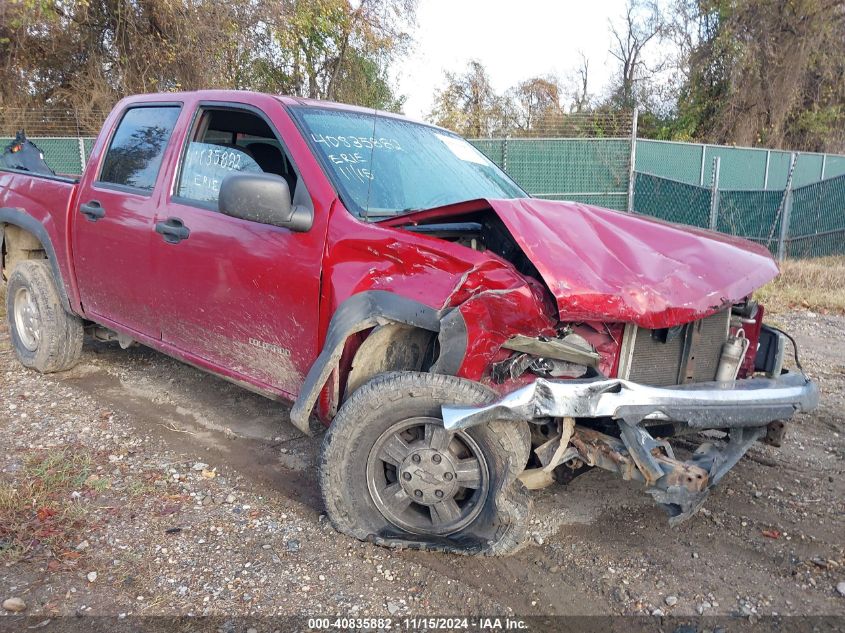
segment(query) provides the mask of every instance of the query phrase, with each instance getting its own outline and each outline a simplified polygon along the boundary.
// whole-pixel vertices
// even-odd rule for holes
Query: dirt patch
[[[85,511],[86,533],[72,537],[65,549],[79,554],[62,559],[47,542],[32,542],[26,552],[7,548],[0,563],[0,598],[22,597],[30,614],[262,614],[336,613],[345,615],[468,614],[652,614],[708,615],[845,614],[845,599],[835,589],[845,578],[843,493],[845,376],[845,318],[802,311],[778,314],[776,323],[797,335],[804,365],[820,382],[824,394],[820,411],[796,419],[781,450],[758,444],[713,492],[702,513],[674,530],[640,488],[593,470],[569,483],[536,493],[531,545],[508,559],[474,559],[438,554],[390,551],[339,536],[325,521],[312,470],[320,440],[302,437],[287,421],[287,408],[144,348],[121,350],[115,345],[86,344],[82,365],[62,375],[44,376],[24,370],[13,359],[4,325],[0,338],[0,481],[19,486],[26,457],[84,446],[99,484],[66,491]]]

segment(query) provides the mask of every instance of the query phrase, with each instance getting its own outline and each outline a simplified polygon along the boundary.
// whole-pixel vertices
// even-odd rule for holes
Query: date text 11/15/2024
[[[442,631],[465,630],[502,630],[525,631],[529,629],[529,624],[521,618],[499,617],[408,617],[395,620],[391,618],[355,618],[341,617],[339,618],[309,618],[307,625],[309,630],[357,630],[362,628],[367,629],[387,630],[391,629],[415,631],[424,630],[438,630]]]

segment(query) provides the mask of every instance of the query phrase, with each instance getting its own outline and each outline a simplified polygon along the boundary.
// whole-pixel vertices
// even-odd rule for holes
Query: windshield
[[[348,208],[363,219],[376,219],[478,198],[521,198],[527,196],[506,174],[465,140],[449,132],[409,121],[371,114],[306,107],[291,108],[303,127],[307,138],[323,163]]]

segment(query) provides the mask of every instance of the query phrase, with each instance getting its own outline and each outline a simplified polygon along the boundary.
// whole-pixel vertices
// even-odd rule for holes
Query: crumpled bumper
[[[528,421],[540,418],[609,418],[616,421],[620,431],[618,439],[578,424],[556,455],[565,455],[564,461],[577,458],[587,464],[616,472],[625,479],[640,480],[648,486],[647,490],[670,514],[670,523],[675,524],[691,516],[701,506],[709,491],[739,460],[753,443],[764,436],[770,423],[790,419],[796,411],[809,411],[817,407],[819,398],[818,386],[802,374],[787,373],[775,378],[754,378],[725,382],[696,383],[669,387],[651,387],[620,379],[590,380],[546,380],[540,378],[488,405],[476,407],[442,406],[445,428],[454,431],[493,421]],[[728,441],[720,443],[703,443],[686,462],[677,460],[667,441],[654,439],[647,430],[648,425],[662,421],[692,430],[718,429],[728,431]]]
[[[491,404],[479,407],[443,406],[442,411],[445,428],[457,430],[496,420],[519,421],[545,417],[608,417],[634,424],[646,419],[658,419],[685,422],[693,427],[702,429],[763,426],[774,420],[788,419],[797,411],[810,411],[818,405],[818,386],[802,374],[787,373],[777,378],[755,378],[724,382],[708,382],[666,387],[651,387],[620,379],[596,380],[548,380],[540,378]]]

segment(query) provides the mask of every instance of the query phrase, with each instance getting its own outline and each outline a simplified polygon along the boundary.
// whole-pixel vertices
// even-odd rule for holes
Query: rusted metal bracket
[[[640,481],[647,486],[646,492],[668,512],[670,525],[676,525],[694,515],[707,498],[709,491],[742,456],[754,442],[763,437],[767,430],[763,427],[742,427],[731,429],[728,442],[719,446],[709,442],[701,445],[687,461],[677,459],[667,442],[652,438],[644,429],[620,423],[621,439],[575,424],[573,418],[565,418],[559,435],[534,450],[545,466],[525,471],[519,478],[530,489],[542,488],[554,482],[552,471],[560,464],[574,459],[617,474],[624,480]],[[571,433],[567,443],[561,441],[567,432]]]
[[[678,460],[671,453],[665,454],[661,451],[662,447],[652,449],[651,454],[655,461],[661,467],[661,476],[655,480],[650,480],[640,469],[623,442],[616,438],[588,428],[577,426],[570,441],[578,451],[581,459],[586,463],[618,474],[625,480],[634,480],[663,487],[681,487],[690,492],[702,492],[708,487],[709,475],[706,470],[694,464]]]
[[[541,468],[526,469],[519,478],[528,489],[541,489],[554,483],[553,471],[559,465],[579,456],[577,449],[569,445],[575,426],[575,420],[570,417],[564,417],[560,424],[560,433],[536,448],[535,452],[543,465]]]

